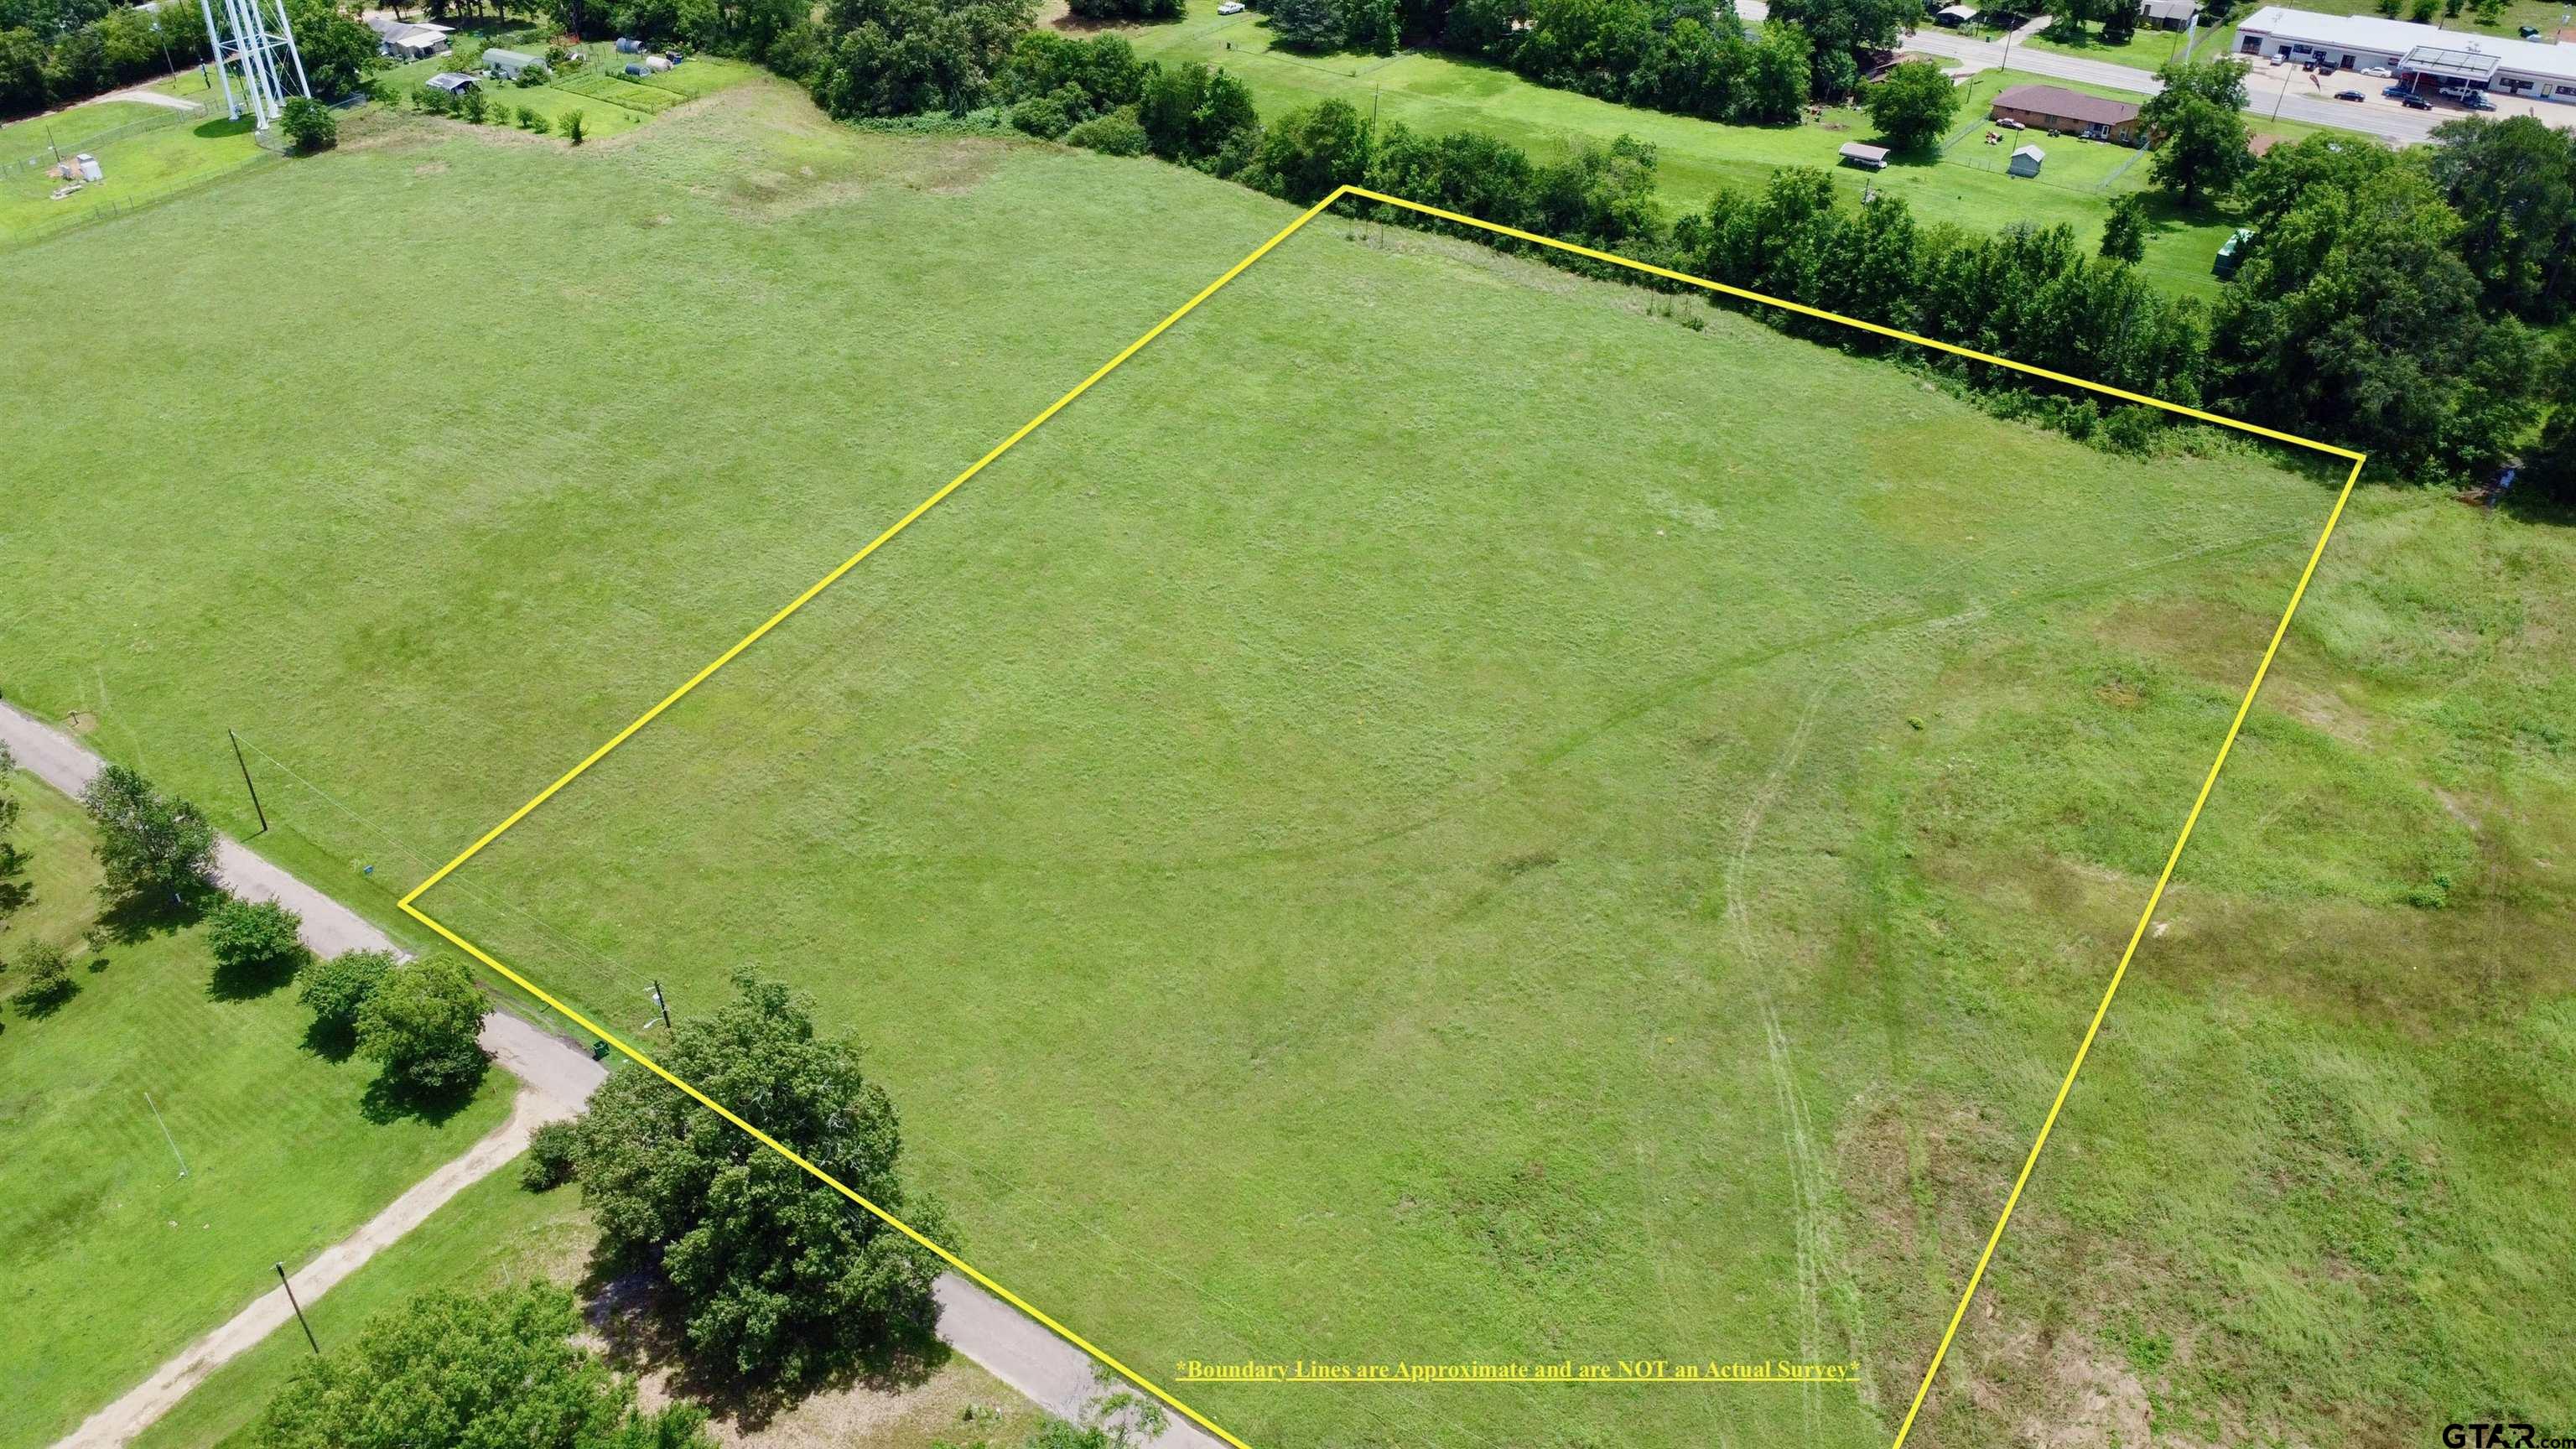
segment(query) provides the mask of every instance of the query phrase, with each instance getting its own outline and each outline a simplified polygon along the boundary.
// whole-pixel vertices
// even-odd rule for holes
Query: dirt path
[[[467,1187],[501,1168],[521,1151],[537,1125],[576,1114],[579,1107],[531,1087],[520,1091],[509,1119],[466,1152],[432,1172],[350,1236],[325,1250],[290,1276],[297,1296],[308,1306]],[[165,1413],[209,1374],[287,1324],[293,1313],[283,1288],[272,1290],[157,1369],[149,1379],[85,1421],[56,1449],[99,1449],[126,1444]]]
[[[291,1275],[296,1292],[309,1304],[458,1193],[515,1157],[537,1124],[577,1114],[608,1072],[577,1045],[498,1009],[484,1017],[480,1043],[523,1084],[509,1121],[439,1169],[354,1233]],[[942,1274],[937,1286],[941,1335],[953,1348],[1051,1413],[1075,1420],[1100,1392],[1090,1357],[955,1272]],[[203,1378],[286,1323],[291,1315],[283,1291],[272,1291],[165,1363],[143,1384],[93,1416],[56,1449],[124,1445],[163,1414]],[[307,946],[326,957],[357,949],[400,951],[393,941],[365,919],[229,837],[218,836],[217,880],[237,896],[281,901],[300,914]],[[67,794],[77,795],[105,762],[76,738],[2,701],[0,735],[23,769]],[[1158,1449],[1224,1449],[1218,1439],[1175,1415],[1170,1426],[1152,1442]]]

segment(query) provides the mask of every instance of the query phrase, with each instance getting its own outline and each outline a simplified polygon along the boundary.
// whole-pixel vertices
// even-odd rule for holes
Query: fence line
[[[237,166],[132,199],[110,197],[87,205],[73,214],[0,232],[0,248],[27,244],[121,218],[285,162],[285,156],[259,149]]]
[[[140,118],[97,132],[85,133],[61,143],[49,142],[46,151],[22,159],[0,162],[0,177],[22,170],[48,167],[56,163],[59,155],[66,155],[141,133],[202,120],[206,112],[201,106],[193,110],[163,109],[161,114]]]

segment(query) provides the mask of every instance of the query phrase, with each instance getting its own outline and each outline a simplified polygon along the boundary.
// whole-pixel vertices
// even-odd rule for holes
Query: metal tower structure
[[[283,0],[267,0],[276,24],[272,31],[260,0],[199,0],[201,13],[216,53],[215,72],[225,96],[229,118],[238,119],[246,104],[255,119],[255,130],[266,131],[280,116],[287,93],[281,61],[292,68],[294,88],[305,98],[312,97]],[[239,71],[240,93],[237,98],[232,72]],[[224,22],[217,24],[218,9]]]

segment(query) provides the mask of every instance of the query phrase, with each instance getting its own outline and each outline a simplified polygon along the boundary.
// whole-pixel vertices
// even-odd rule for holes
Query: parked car
[[[2026,130],[2025,123],[2009,118],[1999,118],[1994,123],[1998,128],[2008,130],[2017,131]]]
[[[1242,13],[1246,7],[1242,0],[1226,0],[1218,8],[1218,14],[1223,15],[1232,15]]]
[[[2483,93],[2472,91],[2466,93],[2462,98],[2462,104],[2467,108],[2474,111],[2492,111],[2496,109],[2495,104]]]
[[[2335,98],[2340,101],[2355,102],[2362,102],[2366,99],[2362,92],[2355,90],[2344,90],[2336,94]]]
[[[2389,68],[2381,66],[2363,68],[2360,73],[2365,76],[2377,78],[2389,78],[2394,74]]]
[[[2429,110],[2433,109],[2432,103],[2422,97],[2411,93],[2407,93],[2401,97],[2401,104],[2408,109],[2423,110]]]

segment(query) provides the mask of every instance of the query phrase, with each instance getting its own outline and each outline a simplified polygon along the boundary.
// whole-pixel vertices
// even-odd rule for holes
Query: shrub
[[[300,918],[278,902],[226,899],[210,913],[207,938],[219,979],[265,977],[301,965],[306,953],[299,936]]]
[[[1118,156],[1136,156],[1146,153],[1148,139],[1132,108],[1123,107],[1068,129],[1062,139],[1071,144]]]
[[[68,983],[70,964],[69,956],[63,949],[50,943],[37,941],[22,950],[15,964],[27,977],[16,993],[16,1000],[22,1005],[32,1005],[54,999],[65,993]]]
[[[1052,95],[1043,95],[1016,103],[1010,110],[1011,123],[1014,127],[1032,136],[1052,140],[1062,138],[1074,124],[1063,101]]]
[[[521,1185],[529,1192],[546,1192],[570,1180],[574,1173],[578,1134],[576,1125],[569,1121],[552,1121],[539,1126],[531,1136],[521,1170]]]
[[[567,110],[562,117],[562,124],[564,133],[574,147],[583,144],[585,135],[583,111],[577,108]]]
[[[548,134],[551,128],[549,120],[544,114],[526,110],[523,114],[523,123],[532,133],[541,135]]]
[[[472,123],[484,122],[489,109],[489,103],[479,87],[461,92],[458,99],[463,118]]]
[[[534,112],[531,108],[524,106],[515,107],[515,116],[516,124],[522,128],[529,128],[536,117]]]
[[[358,950],[332,958],[306,972],[298,1000],[315,1015],[316,1026],[327,1034],[342,1035],[353,1033],[362,1008],[379,983],[398,964],[391,952]]]
[[[298,154],[312,154],[335,146],[337,139],[336,117],[327,105],[307,97],[298,96],[287,99],[282,112],[281,126],[293,150]]]

